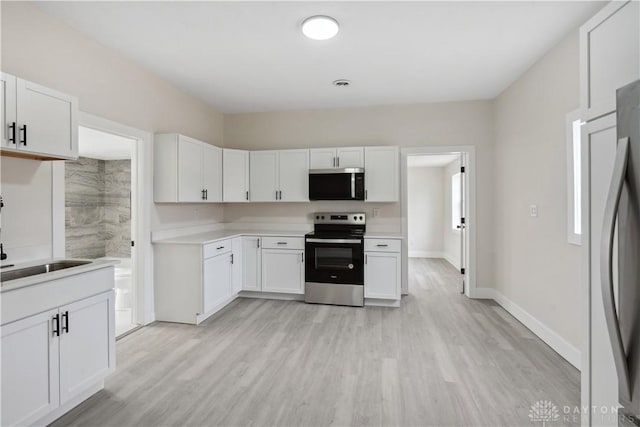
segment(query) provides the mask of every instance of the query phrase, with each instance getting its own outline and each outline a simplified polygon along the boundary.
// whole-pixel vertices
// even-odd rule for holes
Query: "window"
[[[570,113],[566,116],[566,134],[567,156],[567,231],[569,243],[581,245],[581,228],[582,224],[581,211],[581,127],[583,123],[580,119],[580,111],[577,110]]]
[[[451,226],[453,230],[460,230],[461,226],[462,208],[462,191],[461,182],[462,174],[459,172],[451,176]]]

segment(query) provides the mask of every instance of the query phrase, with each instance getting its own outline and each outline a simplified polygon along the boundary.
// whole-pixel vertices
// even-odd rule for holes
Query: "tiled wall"
[[[84,158],[75,161],[68,161],[65,165],[65,217],[66,239],[66,256],[83,258],[118,257],[130,257],[131,225],[130,195],[131,183],[131,160],[113,160],[107,161]]]

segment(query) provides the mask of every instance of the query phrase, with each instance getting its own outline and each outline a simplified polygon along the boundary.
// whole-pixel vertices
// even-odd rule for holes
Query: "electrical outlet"
[[[538,209],[537,205],[530,205],[529,209],[530,211],[530,216],[533,217],[538,217]]]
[[[373,211],[372,216],[375,218],[379,216],[380,214],[380,209],[378,208],[374,208]]]

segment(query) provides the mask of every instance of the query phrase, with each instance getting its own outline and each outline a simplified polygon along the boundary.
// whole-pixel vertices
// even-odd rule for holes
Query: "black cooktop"
[[[350,231],[314,231],[304,235],[308,238],[338,239],[362,239],[364,235],[364,230],[354,230]]]

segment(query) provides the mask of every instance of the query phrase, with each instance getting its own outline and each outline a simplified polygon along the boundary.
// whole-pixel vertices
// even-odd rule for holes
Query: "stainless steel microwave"
[[[364,168],[345,168],[343,169],[313,169],[309,171],[309,196],[310,200],[365,200]]]

